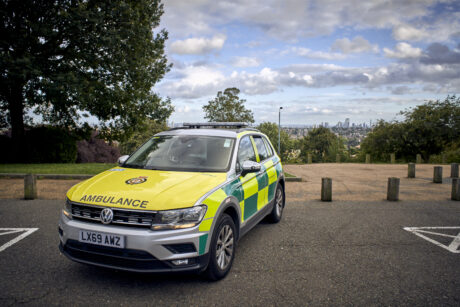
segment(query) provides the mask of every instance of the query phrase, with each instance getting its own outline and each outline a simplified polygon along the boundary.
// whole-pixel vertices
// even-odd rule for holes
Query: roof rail
[[[239,129],[248,127],[248,124],[244,122],[206,122],[204,123],[183,123],[183,127],[186,128],[226,128]]]

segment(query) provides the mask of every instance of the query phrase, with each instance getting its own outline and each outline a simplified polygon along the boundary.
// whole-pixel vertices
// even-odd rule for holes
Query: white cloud
[[[232,65],[235,67],[245,68],[246,67],[256,67],[260,65],[260,61],[256,58],[252,57],[234,57],[232,61]]]
[[[204,65],[198,66],[190,65],[186,65],[181,69],[179,69],[174,72],[174,78],[164,80],[160,85],[160,91],[166,93],[167,96],[174,98],[180,97],[189,99],[203,97],[215,93],[220,90],[222,85],[225,80],[225,75],[213,67]]]
[[[379,90],[392,92],[396,95],[411,94],[413,89],[424,89],[435,88],[438,93],[460,92],[460,53],[441,44],[431,44],[427,49],[423,51],[406,43],[398,43],[394,50],[384,49],[386,56],[405,60],[392,63],[386,66],[368,67],[353,67],[330,64],[294,64],[279,68],[265,67],[257,72],[251,73],[244,71],[234,71],[230,74],[224,73],[225,67],[204,63],[184,64],[173,69],[159,85],[160,93],[165,96],[188,99],[199,98],[215,95],[218,91],[230,87],[237,87],[245,95],[267,95],[290,87],[309,88],[330,88],[340,86],[347,86],[352,87],[357,91]]]
[[[396,44],[395,50],[387,49],[389,48],[384,48],[384,53],[386,57],[393,58],[401,59],[414,58],[418,58],[422,55],[422,50],[419,48],[412,47],[410,44],[403,42]]]
[[[226,40],[226,36],[221,34],[213,36],[212,38],[205,38],[201,37],[197,38],[190,38],[183,40],[177,40],[170,44],[169,50],[173,53],[180,54],[204,54],[222,49]]]
[[[427,37],[427,33],[410,25],[399,25],[395,27],[394,27],[392,32],[393,36],[396,40],[415,41],[419,41]]]
[[[332,45],[331,49],[335,51],[340,51],[344,53],[351,53],[374,52],[378,52],[379,50],[378,45],[373,45],[361,36],[357,36],[350,40],[348,38],[338,39]]]
[[[346,56],[342,54],[338,53],[325,52],[319,51],[313,51],[307,48],[297,47],[293,47],[290,51],[300,56],[313,59],[330,60],[341,60],[346,59]]]
[[[357,29],[382,28],[392,28],[402,23],[408,23],[415,19],[430,15],[430,6],[439,1],[434,0],[400,1],[395,5],[394,1],[331,0],[325,1],[303,0],[254,0],[250,1],[242,0],[199,0],[193,1],[169,0],[164,2],[165,12],[162,23],[169,31],[172,37],[186,37],[190,35],[207,35],[215,33],[216,27],[228,24],[237,21],[249,27],[257,28],[270,36],[286,40],[331,34],[339,28],[349,27]]]

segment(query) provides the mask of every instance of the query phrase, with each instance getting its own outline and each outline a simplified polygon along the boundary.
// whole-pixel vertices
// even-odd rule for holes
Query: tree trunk
[[[23,85],[21,84],[15,84],[10,88],[10,92],[8,98],[8,107],[9,111],[11,128],[12,132],[12,142],[14,147],[13,150],[15,154],[13,157],[17,159],[21,159],[22,155],[22,147],[24,140],[24,108]]]

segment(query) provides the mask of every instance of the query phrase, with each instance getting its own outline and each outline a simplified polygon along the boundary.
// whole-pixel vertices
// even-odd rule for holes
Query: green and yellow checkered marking
[[[199,232],[206,232],[210,231],[216,213],[223,201],[230,196],[235,197],[239,202],[241,213],[241,222],[245,221],[274,199],[277,181],[282,171],[282,167],[278,157],[274,158],[264,163],[261,167],[266,171],[259,175],[252,173],[248,174],[244,177],[236,178],[219,189],[206,198],[203,202],[208,208],[205,216],[199,227]],[[205,248],[208,237],[207,235],[200,237],[200,255]]]
[[[244,177],[236,178],[221,188],[210,195],[203,203],[208,206],[208,210],[204,219],[207,222],[200,225],[200,231],[209,231],[212,223],[212,219],[215,215],[221,203],[229,196],[234,196],[239,202],[241,213],[241,222],[249,218],[271,201],[273,200],[276,188],[277,181],[282,170],[278,157],[274,158],[264,163],[261,167],[266,171],[259,175],[252,173],[248,174]]]

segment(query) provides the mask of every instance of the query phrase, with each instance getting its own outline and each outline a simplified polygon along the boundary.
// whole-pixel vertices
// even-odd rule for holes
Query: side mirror
[[[248,161],[244,161],[242,167],[242,172],[241,176],[244,176],[249,173],[258,172],[261,170],[261,165],[258,163],[253,161],[247,160]]]
[[[124,155],[118,158],[118,164],[121,166],[124,164],[129,157],[129,155]]]

